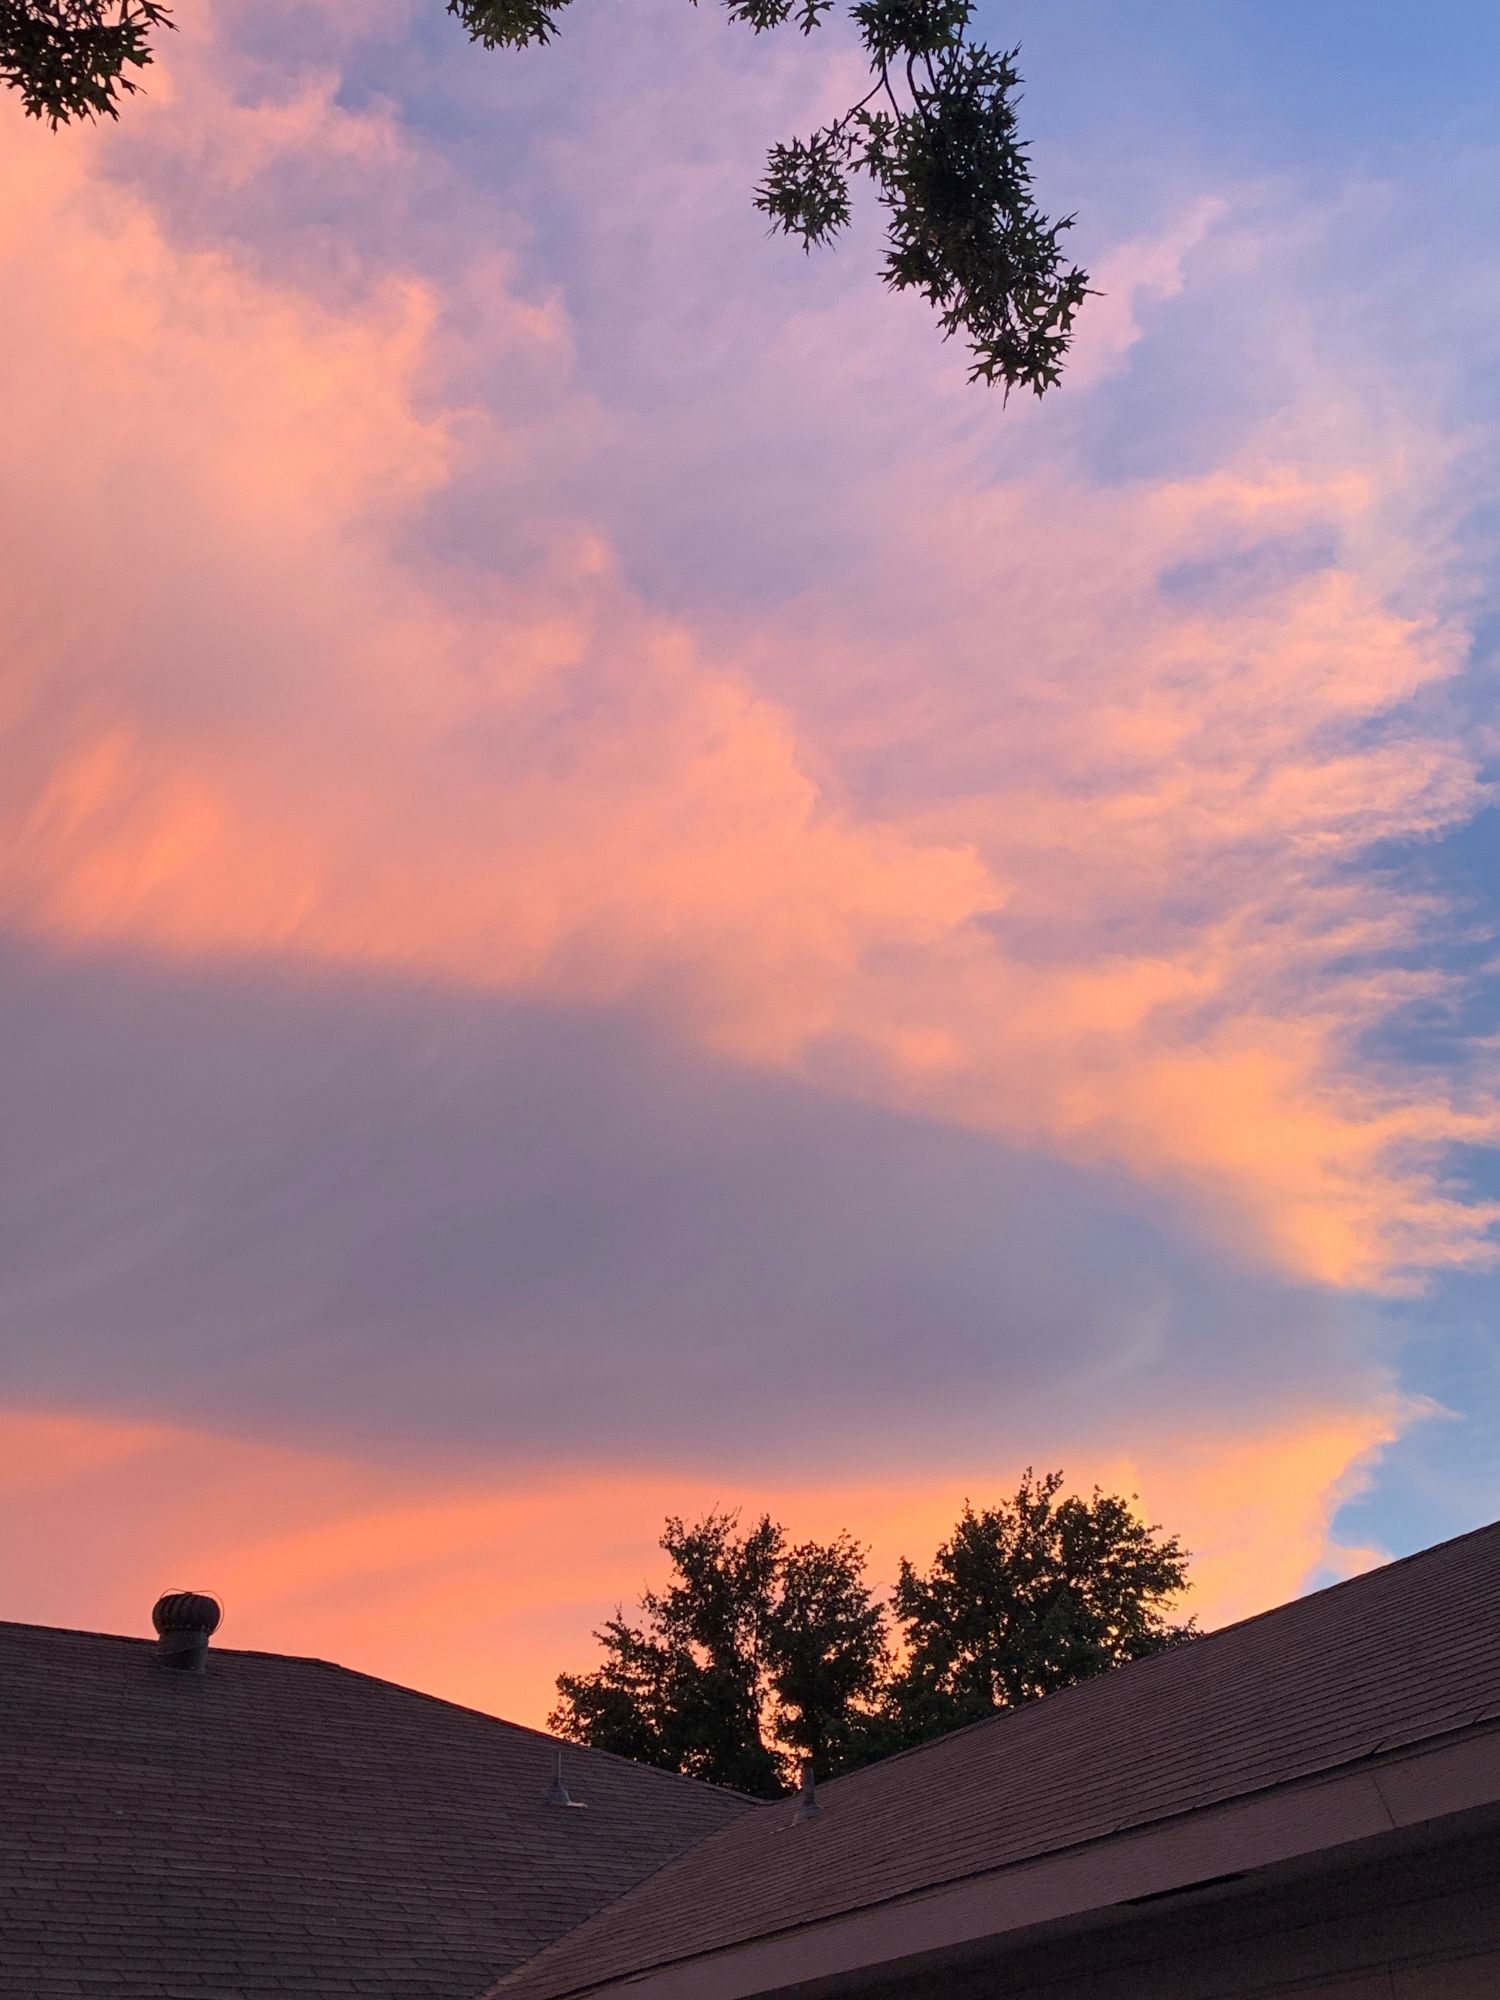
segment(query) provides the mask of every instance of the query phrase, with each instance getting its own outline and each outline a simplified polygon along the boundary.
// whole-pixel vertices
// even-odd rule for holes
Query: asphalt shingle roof
[[[495,1979],[681,1851],[746,1810],[734,1795],[598,1753],[568,1748],[564,1775],[583,1811],[545,1805],[556,1745],[544,1735],[316,1660],[213,1648],[203,1677],[162,1668],[146,1641],[0,1623],[0,1995],[5,2000],[470,2000]]]
[[[689,1852],[501,1984],[496,2000],[561,2000],[618,1979],[1088,1843],[1500,1718],[1500,1528],[1499,1523],[955,1734],[821,1788],[819,1818],[796,1825],[788,1801],[755,1808]]]

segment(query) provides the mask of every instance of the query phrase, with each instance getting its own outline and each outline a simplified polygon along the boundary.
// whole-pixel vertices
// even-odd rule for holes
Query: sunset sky
[[[882,1579],[1031,1462],[1130,1490],[1197,1552],[1197,1614],[1211,1624],[1500,1514],[1496,725],[1500,377],[1500,10],[1476,0],[1014,0],[980,8],[991,39],[1021,42],[1038,187],[1096,281],[1064,387],[1038,404],[973,388],[921,304],[880,288],[875,218],[813,258],[769,238],[749,202],[765,146],[847,103],[860,65],[842,31],[757,38],[688,0],[577,0],[554,47],[517,56],[471,50],[435,0],[181,0],[178,31],[117,129],[50,134],[1,100],[0,1009],[0,1616],[140,1632],[165,1586],[219,1591],[226,1643],[318,1653],[535,1722],[558,1669],[591,1663],[590,1627],[648,1576],[664,1512],[768,1505],[799,1531],[860,1533]]]

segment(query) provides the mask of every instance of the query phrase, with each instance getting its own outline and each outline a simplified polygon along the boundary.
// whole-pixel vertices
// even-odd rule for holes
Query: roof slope
[[[561,2000],[627,1976],[1032,1859],[1288,1782],[1500,1716],[1500,1530],[1497,1524],[870,1767],[820,1790],[821,1817],[798,1825],[787,1802],[753,1809],[500,1984],[503,2000]]]
[[[498,1976],[746,1807],[734,1795],[595,1752],[567,1749],[566,1782],[587,1811],[544,1805],[556,1746],[544,1735],[319,1661],[214,1648],[203,1677],[162,1669],[148,1641],[0,1623],[0,1996],[224,2000],[470,2000]]]

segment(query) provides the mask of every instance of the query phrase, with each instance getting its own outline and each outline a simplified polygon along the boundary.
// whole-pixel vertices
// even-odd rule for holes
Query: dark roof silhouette
[[[1500,1524],[1439,1546],[957,1733],[820,1788],[821,1815],[799,1824],[789,1800],[751,1809],[500,1984],[495,2000],[558,2000],[745,1945],[1065,1852],[1082,1853],[1131,1829],[1152,1827],[1500,1718]]]
[[[7,2000],[289,2000],[471,2000],[494,1980],[679,1852],[746,1810],[734,1795],[594,1751],[566,1749],[565,1780],[581,1811],[545,1804],[557,1746],[547,1736],[322,1661],[213,1647],[203,1676],[161,1667],[151,1641],[0,1623],[0,1994]]]

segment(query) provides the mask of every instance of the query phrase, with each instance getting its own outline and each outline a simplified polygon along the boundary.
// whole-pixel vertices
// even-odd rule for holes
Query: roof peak
[[[572,1742],[537,1727],[371,1671],[319,1656],[262,1648],[214,1646],[214,1661],[253,1660],[319,1670],[427,1703],[455,1714],[467,1716],[586,1760],[603,1760],[667,1784],[752,1805],[765,1802],[722,1786],[625,1757],[616,1752]],[[0,1619],[0,1633],[15,1632],[138,1648],[154,1655],[157,1641],[143,1636],[53,1625],[34,1621]]]

